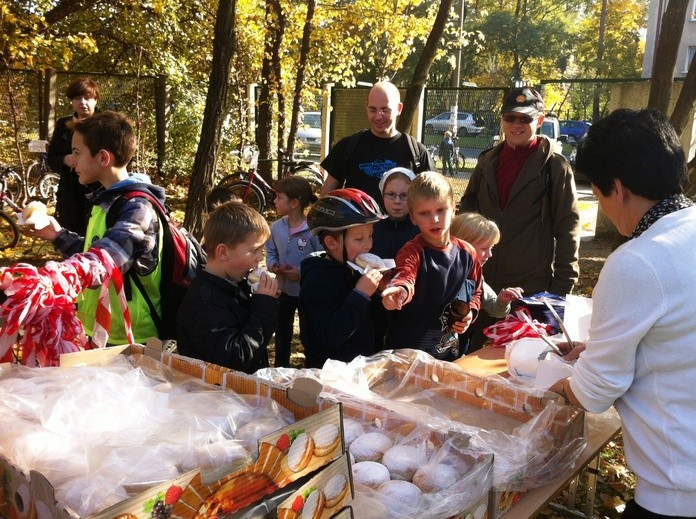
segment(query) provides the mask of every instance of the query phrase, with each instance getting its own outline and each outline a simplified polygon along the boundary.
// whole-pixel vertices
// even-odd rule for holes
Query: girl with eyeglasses
[[[401,248],[419,233],[419,228],[411,221],[407,201],[407,193],[409,185],[416,176],[412,171],[403,167],[397,167],[386,171],[379,183],[380,191],[383,197],[387,218],[376,223],[373,229],[373,246],[370,252],[382,258],[394,259]],[[376,351],[383,349],[385,333],[390,322],[392,312],[387,311],[382,304],[381,298],[371,301],[370,310],[376,336],[375,341]],[[384,282],[391,277],[387,274]]]

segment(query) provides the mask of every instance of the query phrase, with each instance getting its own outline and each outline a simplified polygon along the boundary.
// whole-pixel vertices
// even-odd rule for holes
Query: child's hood
[[[156,198],[164,205],[166,197],[165,191],[162,187],[152,184],[148,175],[140,173],[132,173],[129,177],[116,183],[109,188],[98,192],[95,204],[107,198],[115,198],[120,195],[129,192],[137,190],[147,192]]]

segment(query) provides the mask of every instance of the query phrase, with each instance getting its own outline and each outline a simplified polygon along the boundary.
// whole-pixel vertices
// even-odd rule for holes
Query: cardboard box
[[[84,352],[64,356],[61,360],[62,365],[98,364],[100,360],[121,353],[127,355],[142,354],[160,361],[174,370],[212,384],[233,390],[237,393],[270,397],[295,415],[297,422],[260,439],[260,454],[257,461],[213,483],[203,484],[198,471],[189,472],[175,479],[150,488],[135,496],[90,517],[90,519],[149,519],[155,506],[161,507],[174,488],[177,499],[172,505],[172,513],[181,517],[206,517],[202,512],[211,494],[219,493],[221,489],[239,491],[239,485],[244,485],[246,499],[234,504],[230,509],[238,510],[253,502],[263,499],[278,489],[325,466],[344,453],[340,406],[318,400],[315,381],[297,384],[294,391],[254,377],[192,359],[163,352],[154,344],[149,347],[137,345]],[[35,470],[26,475],[6,459],[0,457],[0,517],[15,518],[54,518],[77,519],[78,514],[56,502],[53,488],[46,478]],[[338,432],[337,441],[326,446],[319,456],[313,446],[310,455],[299,465],[289,468],[288,461],[292,447],[291,436],[295,439],[304,433],[304,438],[310,438],[320,429]],[[272,480],[272,484],[252,489],[261,477]],[[316,437],[310,441],[313,445],[320,442]]]
[[[506,511],[522,492],[563,476],[567,467],[572,467],[584,447],[584,412],[572,406],[566,405],[561,397],[555,394],[516,386],[500,377],[486,377],[469,374],[454,364],[437,360],[422,352],[414,350],[398,350],[370,358],[362,365],[357,367],[359,374],[349,372],[341,377],[332,377],[332,373],[326,373],[326,380],[366,380],[370,390],[358,393],[362,399],[384,406],[398,407],[399,412],[417,422],[426,422],[438,428],[460,431],[473,437],[477,446],[494,454],[496,461],[494,472],[494,491],[489,512],[491,518],[497,517]],[[325,393],[336,392],[336,388],[326,388]]]
[[[348,458],[345,454],[304,484],[285,500],[278,505],[276,512],[278,519],[300,519],[303,515],[323,519],[331,518],[342,512],[344,507],[353,497],[352,477]]]
[[[378,402],[360,399],[348,394],[334,392],[327,398],[341,401],[344,423],[349,419],[362,423],[365,432],[380,432],[388,436],[397,444],[415,445],[425,447],[431,456],[429,461],[433,463],[446,462],[459,467],[458,475],[447,488],[424,495],[416,507],[411,507],[391,501],[373,490],[354,485],[355,495],[351,507],[357,517],[365,517],[369,509],[369,518],[412,518],[427,519],[431,517],[456,517],[481,519],[486,516],[489,492],[493,481],[493,456],[489,453],[483,453],[470,445],[469,438],[465,433],[449,431],[443,428],[430,427],[426,420],[418,421],[400,414],[392,409],[397,402]]]

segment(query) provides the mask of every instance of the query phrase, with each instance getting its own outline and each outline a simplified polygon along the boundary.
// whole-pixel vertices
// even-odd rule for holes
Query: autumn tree
[[[236,0],[219,0],[213,42],[213,57],[208,88],[208,94],[205,107],[202,128],[190,183],[186,212],[185,225],[194,235],[201,236],[204,224],[206,195],[211,189],[217,161],[217,154],[220,143],[220,134],[227,107],[227,97],[231,64],[236,44],[234,28]]]
[[[427,39],[424,47],[421,53],[412,78],[406,89],[406,95],[403,102],[403,109],[400,117],[397,122],[397,128],[404,133],[410,127],[415,116],[420,99],[428,77],[430,68],[435,58],[438,46],[446,27],[446,26],[454,0],[441,0],[437,14],[431,31]]]

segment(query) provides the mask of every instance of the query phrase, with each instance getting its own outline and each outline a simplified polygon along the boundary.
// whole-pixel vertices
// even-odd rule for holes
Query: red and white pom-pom
[[[532,319],[528,309],[521,307],[514,312],[510,314],[503,320],[483,329],[484,335],[491,339],[493,347],[502,347],[512,341],[526,337],[537,337],[540,335],[548,335],[551,330],[550,326]],[[526,320],[520,313],[526,314]]]
[[[61,262],[48,261],[43,268],[22,263],[0,270],[0,289],[5,292],[7,299],[0,307],[0,358],[0,362],[11,362],[13,358],[13,348],[16,343],[21,346],[23,364],[31,366],[57,366],[62,353],[74,352],[94,346],[105,347],[110,321],[110,312],[108,286],[110,281],[114,282],[123,306],[129,342],[134,342],[130,330],[130,319],[124,293],[122,276],[109,254],[103,250],[94,248],[83,254],[78,254]],[[82,324],[76,316],[75,305],[78,294],[102,280],[96,328],[100,331],[98,339],[90,344],[85,336]],[[103,315],[108,312],[108,318]]]

